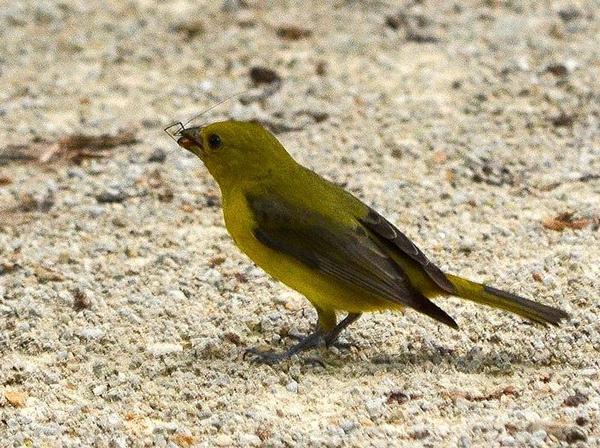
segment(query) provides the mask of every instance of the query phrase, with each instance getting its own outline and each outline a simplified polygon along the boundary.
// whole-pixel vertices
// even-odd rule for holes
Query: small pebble
[[[103,214],[104,214],[106,210],[103,206],[97,205],[93,206],[89,206],[88,209],[88,213],[91,218],[97,218]]]
[[[576,393],[576,394],[568,396],[563,402],[563,405],[569,407],[576,407],[586,403],[590,400],[587,396],[580,393]]]
[[[96,200],[100,203],[118,203],[122,202],[127,198],[124,192],[118,189],[112,188],[108,188],[96,195]]]
[[[539,338],[535,338],[533,341],[533,345],[536,350],[541,350],[545,348],[545,345],[543,341]]]
[[[501,446],[505,446],[510,447],[516,446],[517,442],[516,442],[515,438],[510,435],[505,435],[500,437],[499,442]]]
[[[103,395],[107,390],[107,386],[103,384],[101,384],[94,387],[93,387],[92,391],[94,395],[99,396]]]
[[[347,434],[353,431],[358,426],[356,422],[352,420],[343,420],[340,424],[340,428]]]
[[[72,291],[73,301],[73,307],[76,311],[80,311],[85,309],[89,309],[91,307],[92,303],[85,291],[79,288],[77,288]]]
[[[255,84],[269,84],[281,81],[281,77],[273,70],[265,67],[261,67],[255,66],[250,71],[250,77]]]
[[[158,148],[154,148],[151,154],[148,159],[148,163],[149,162],[163,163],[166,159],[167,155],[165,151],[160,148],[156,147]]]
[[[587,440],[587,436],[583,429],[577,427],[573,427],[569,429],[568,429],[565,435],[566,441],[569,443],[574,443],[580,441],[585,441]]]
[[[219,288],[222,284],[223,278],[221,273],[215,269],[210,268],[201,276],[201,280],[214,287]]]
[[[187,300],[187,298],[183,292],[181,290],[177,289],[172,289],[167,292],[167,297],[168,295],[169,299],[177,302],[182,302]]]
[[[154,343],[156,344],[151,344],[146,347],[146,350],[151,354],[156,357],[162,356],[173,353],[182,352],[184,348],[180,344],[168,343]]]
[[[23,392],[15,390],[11,390],[4,392],[4,397],[8,403],[14,407],[21,407],[25,406],[27,395]]]
[[[244,447],[253,447],[260,446],[262,442],[261,441],[261,440],[257,435],[253,434],[241,434],[238,438],[238,440],[239,446]]]
[[[243,0],[224,0],[221,7],[221,10],[225,12],[234,12],[238,11],[244,7],[244,3]]]
[[[568,22],[578,18],[582,15],[581,11],[577,8],[573,6],[566,6],[566,7],[559,9],[558,14],[563,21]]]
[[[90,340],[95,340],[103,338],[105,333],[101,328],[93,327],[83,328],[79,333],[79,336],[85,339]]]
[[[235,445],[233,440],[229,435],[221,434],[219,435],[218,435],[213,438],[213,442],[216,446],[223,447],[232,447]]]

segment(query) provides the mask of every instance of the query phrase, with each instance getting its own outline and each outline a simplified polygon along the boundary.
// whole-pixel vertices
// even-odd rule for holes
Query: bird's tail
[[[538,303],[498,289],[473,282],[457,276],[447,274],[446,276],[454,286],[456,290],[456,296],[482,304],[512,312],[537,323],[557,325],[564,319],[570,317],[567,313],[559,309]]]

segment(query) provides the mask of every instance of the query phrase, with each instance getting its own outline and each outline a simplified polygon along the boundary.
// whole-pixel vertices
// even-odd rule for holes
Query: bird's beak
[[[184,129],[179,132],[179,137],[177,140],[178,145],[195,154],[199,157],[203,157],[203,151],[202,140],[200,134],[201,128],[197,127]]]

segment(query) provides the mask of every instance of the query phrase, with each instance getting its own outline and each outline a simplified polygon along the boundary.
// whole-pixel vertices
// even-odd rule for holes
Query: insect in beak
[[[177,141],[176,137],[182,134],[180,133],[185,130],[185,128],[182,122],[176,122],[164,128],[164,130],[171,138],[177,142]],[[176,126],[180,127],[174,132],[170,131],[175,127],[178,127]]]
[[[203,151],[202,143],[199,139],[200,131],[200,127],[186,128],[180,121],[165,128],[164,130],[172,139],[176,141],[178,145],[189,151],[198,155],[201,155]],[[173,132],[173,128],[178,128]]]
[[[193,149],[199,148],[201,152],[203,150],[202,145],[196,141],[189,137],[184,135],[184,136],[179,137],[177,140],[177,144],[182,147],[192,152],[197,152]]]
[[[202,142],[201,133],[201,127],[192,127],[190,128],[181,129],[176,133],[177,141],[176,139],[178,145],[195,154],[201,158],[204,154],[204,150]]]

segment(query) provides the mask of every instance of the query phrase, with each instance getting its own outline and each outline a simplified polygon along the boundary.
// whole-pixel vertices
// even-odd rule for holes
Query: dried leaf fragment
[[[173,440],[178,446],[183,447],[189,447],[195,444],[196,440],[194,436],[182,434],[176,434],[173,436]]]
[[[130,131],[119,131],[116,135],[104,134],[96,136],[81,134],[73,134],[58,141],[62,149],[67,150],[87,149],[99,151],[102,150],[110,149],[117,146],[136,143],[138,141],[134,133]]]
[[[21,193],[18,198],[19,202],[20,202],[18,206],[11,211],[32,212],[47,212],[51,209],[55,202],[54,195],[51,191],[49,191],[42,195],[35,195],[31,193]]]
[[[43,141],[33,141],[29,144],[13,145],[9,145],[0,150],[0,165],[15,162],[29,162],[48,163],[52,161],[66,160],[75,163],[79,163],[86,158],[100,158],[105,156],[99,152],[110,149],[116,146],[136,143],[138,139],[132,131],[119,131],[116,135],[104,134],[97,136],[82,134],[75,134],[61,138],[57,142]]]
[[[73,308],[77,311],[81,311],[85,309],[89,309],[92,305],[91,301],[87,295],[82,289],[77,288],[72,291],[73,301]]]
[[[454,399],[458,398],[462,398],[468,401],[477,402],[484,401],[497,400],[501,399],[501,397],[510,395],[517,396],[518,392],[514,386],[510,385],[503,388],[485,395],[475,395],[469,392],[453,392],[449,394],[450,398]]]
[[[582,229],[591,224],[592,220],[584,218],[580,219],[573,219],[575,212],[563,212],[553,218],[548,218],[542,222],[543,227],[548,229],[557,231],[561,231],[567,228],[578,230],[578,229]]]
[[[37,266],[34,271],[34,273],[39,283],[44,283],[56,281],[59,282],[64,281],[64,276],[57,272],[51,270],[42,266]]]
[[[570,407],[576,407],[583,404],[587,403],[589,400],[588,396],[584,395],[580,393],[576,393],[573,395],[571,395],[566,398],[563,402],[563,406]]]
[[[26,394],[20,391],[6,391],[4,394],[5,399],[7,400],[9,404],[15,407],[23,407],[25,404],[27,398]]]
[[[389,394],[389,395],[386,401],[387,404],[397,403],[402,404],[410,400],[411,396],[408,394],[401,391],[394,391]]]
[[[308,29],[293,25],[285,25],[277,28],[276,33],[279,38],[286,40],[295,41],[310,37],[312,35],[312,31]]]

